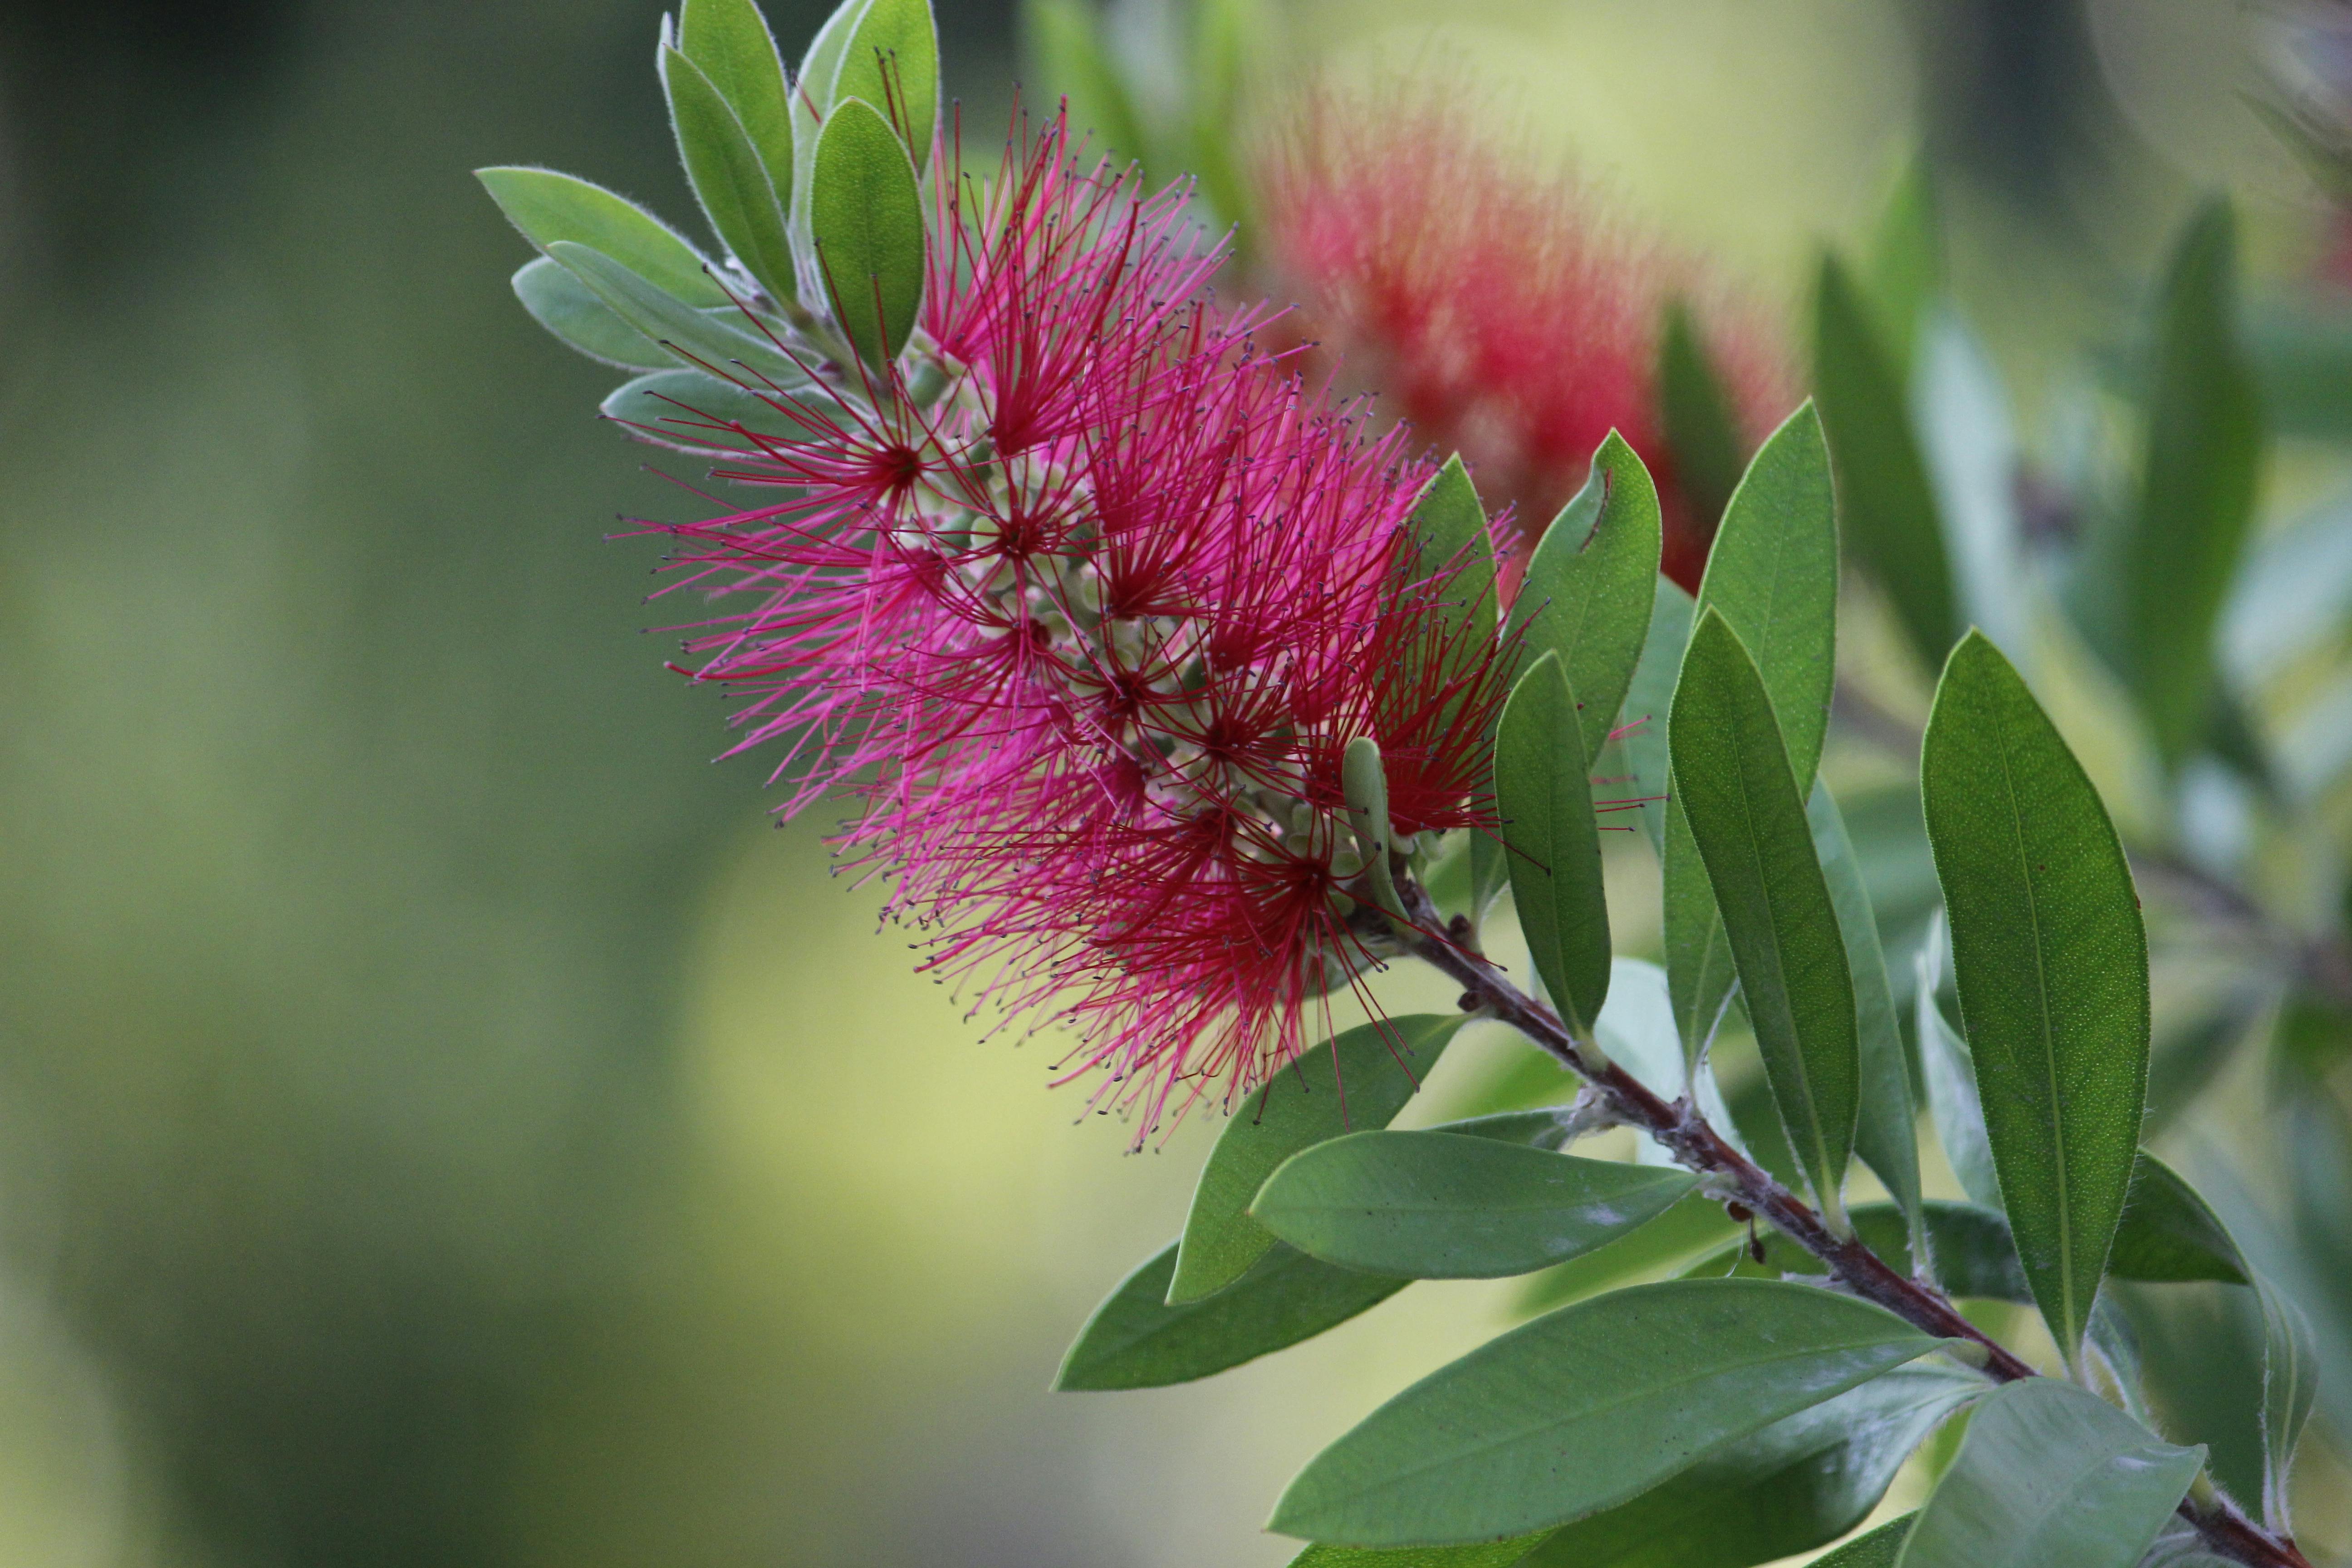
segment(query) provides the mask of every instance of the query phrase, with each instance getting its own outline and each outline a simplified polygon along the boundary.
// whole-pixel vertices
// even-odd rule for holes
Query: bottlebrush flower
[[[913,355],[946,385],[927,405],[900,374],[890,387],[767,395],[792,439],[731,427],[751,455],[718,477],[783,490],[776,504],[674,528],[680,583],[714,595],[715,616],[690,629],[698,678],[750,693],[741,747],[781,742],[795,781],[787,811],[844,785],[864,803],[842,844],[850,861],[894,879],[893,912],[925,933],[923,967],[1022,1016],[1060,1015],[1078,1031],[1066,1075],[1107,1074],[1095,1102],[1139,1116],[1138,1138],[1202,1095],[1231,1100],[1298,1053],[1317,1003],[1394,949],[1389,928],[1350,896],[1362,865],[1347,820],[1340,755],[1359,735],[1379,741],[1400,836],[1471,826],[1486,813],[1486,730],[1505,695],[1497,648],[1453,647],[1450,570],[1414,583],[1405,521],[1434,467],[1302,380],[1292,357],[1256,348],[1254,314],[1219,311],[1204,292],[1223,257],[1188,225],[1178,189],[1144,198],[1130,177],[1079,162],[1059,115],[1038,136],[1015,136],[991,183],[955,171],[938,184],[928,296]]]
[[[1461,85],[1391,83],[1375,95],[1313,94],[1262,168],[1263,253],[1280,283],[1301,293],[1305,327],[1323,333],[1427,438],[1461,450],[1475,463],[1483,488],[1541,526],[1585,480],[1591,455],[1613,426],[1638,450],[1657,482],[1665,521],[1664,571],[1695,592],[1717,519],[1696,514],[1662,434],[1656,374],[1665,304],[1679,295],[1701,308],[1703,338],[1725,380],[1749,448],[1769,430],[1786,399],[1769,342],[1689,260],[1628,226],[1579,179],[1546,171],[1533,154],[1501,142],[1479,122]]]

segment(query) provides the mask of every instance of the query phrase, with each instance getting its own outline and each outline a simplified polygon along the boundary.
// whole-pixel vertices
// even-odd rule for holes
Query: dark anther
[[[1744,1205],[1736,1201],[1727,1201],[1725,1205],[1727,1216],[1736,1224],[1745,1224],[1752,1219],[1751,1212]]]
[[[1751,1217],[1748,1223],[1748,1249],[1750,1258],[1760,1267],[1766,1260],[1765,1247]]]

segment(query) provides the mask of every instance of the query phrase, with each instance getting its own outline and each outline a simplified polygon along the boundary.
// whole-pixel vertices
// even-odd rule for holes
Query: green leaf
[[[1866,883],[1836,800],[1817,779],[1807,807],[1816,854],[1828,887],[1845,948],[1856,1006],[1860,1094],[1854,1148],[1912,1219],[1916,1244],[1921,1214],[1916,1100],[1912,1090],[1900,1025]]]
[[[804,442],[812,439],[828,415],[828,397],[804,382],[792,391],[765,392],[716,380],[699,372],[673,369],[643,375],[625,384],[605,398],[600,410],[606,417],[627,426],[638,438],[691,452],[725,456],[759,455],[763,448],[751,435],[763,436],[772,442]],[[804,413],[797,412],[797,393],[809,397],[812,406]]]
[[[1384,1128],[1403,1108],[1464,1024],[1467,1016],[1419,1015],[1359,1026],[1303,1054],[1265,1083],[1226,1123],[1197,1184],[1166,1300],[1172,1305],[1196,1301],[1232,1285],[1276,1245],[1273,1235],[1247,1215],[1249,1206],[1268,1176],[1295,1152],[1351,1131]]]
[[[1927,159],[1921,151],[1913,153],[1882,211],[1869,256],[1867,273],[1871,294],[1897,367],[1913,363],[1916,340],[1922,318],[1944,289],[1944,270],[1938,205]]]
[[[2019,446],[2005,385],[1986,348],[1956,311],[1948,307],[1934,311],[1924,324],[1909,386],[1913,429],[1928,472],[1948,552],[1961,621],[1974,623],[1999,645],[2022,655],[2027,647],[2027,596],[2019,591],[2025,577],[2027,548],[2018,497]]]
[[[2138,510],[2120,563],[2124,669],[2162,752],[2172,764],[2181,762],[2201,738],[2212,694],[2214,629],[2252,518],[2263,441],[2259,395],[2237,336],[2234,224],[2228,203],[2217,197],[2200,208],[2174,252],[2160,306],[2159,342],[2147,427],[2146,465]]]
[[[1370,1272],[1422,1279],[1498,1278],[1528,1273],[1595,1249],[1654,1218],[1696,1186],[1697,1179],[1683,1172],[1571,1156],[1473,1133],[1429,1131],[1364,1131],[1318,1144],[1294,1156],[1273,1174],[1252,1205],[1251,1215],[1285,1242],[1327,1262]]]
[[[1600,847],[1576,700],[1555,652],[1546,652],[1521,679],[1504,709],[1496,744],[1495,789],[1517,910],[1535,967],[1562,1020],[1579,1039],[1587,1039],[1607,995],[1611,973],[1611,943]]]
[[[618,317],[571,272],[548,257],[540,255],[514,273],[511,287],[525,309],[541,325],[574,350],[601,362],[627,369],[645,370],[668,368],[676,363],[671,355]]]
[[[1443,668],[1431,677],[1414,676],[1449,685],[1470,679],[1494,647],[1497,624],[1496,572],[1488,523],[1473,484],[1457,453],[1424,486],[1405,525],[1413,552],[1399,587],[1407,592],[1429,596],[1436,627],[1443,637]]]
[[[1934,1261],[1933,1279],[1948,1296],[2023,1302],[2032,1300],[2006,1220],[1996,1211],[1967,1203],[1929,1200],[1923,1205],[1923,1221]],[[1759,1262],[1748,1254],[1745,1239],[1693,1264],[1685,1272],[1688,1279],[1718,1278],[1730,1274],[1762,1279],[1826,1274],[1825,1266],[1783,1235],[1759,1231],[1764,1256]],[[1849,1215],[1857,1237],[1891,1267],[1905,1270],[1910,1225],[1899,1207],[1885,1203],[1857,1205]]]
[[[1643,645],[1622,703],[1621,724],[1633,727],[1618,741],[1626,763],[1630,798],[1638,800],[1644,829],[1655,851],[1664,853],[1670,773],[1667,722],[1672,696],[1695,616],[1694,599],[1676,584],[1663,575],[1657,576]]]
[[[2030,1280],[2056,1342],[2072,1362],[2081,1340],[2130,1186],[2145,1098],[2150,1015],[2146,941],[2131,875],[2114,829],[2089,780],[2013,668],[1982,635],[1973,632],[1955,650],[1941,679],[1923,745],[1922,777],[1926,817],[1948,911],[1961,1011],[2000,1188]]]
[[[1288,1568],[1515,1568],[1549,1532],[1537,1531],[1507,1540],[1443,1547],[1412,1547],[1394,1549],[1370,1549],[1318,1544],[1309,1546],[1291,1560]]]
[[[1648,635],[1660,557],[1661,521],[1655,488],[1635,451],[1613,430],[1595,455],[1587,484],[1556,518],[1532,552],[1511,611],[1510,627],[1525,629],[1523,658],[1530,661],[1547,651],[1556,653],[1570,687],[1579,698],[1584,756],[1596,758],[1614,726]]]
[[[1829,458],[1817,414],[1810,401],[1792,415],[1759,450],[1730,502],[1708,560],[1696,609],[1718,608],[1762,674],[1800,790],[1810,790],[1824,735],[1833,674],[1838,552]],[[1676,1014],[1687,1054],[1695,1059],[1719,1017],[1735,979],[1732,959],[1699,855],[1678,802],[1668,802],[1663,853],[1664,941]]]
[[[642,208],[614,193],[583,180],[547,169],[501,166],[476,170],[476,175],[516,228],[551,257],[558,242],[571,242],[607,256],[662,291],[691,307],[727,306],[730,297],[706,270],[706,261],[682,237]]]
[[[835,110],[850,99],[859,100],[881,111],[895,133],[903,133],[903,144],[918,172],[928,165],[939,113],[940,80],[937,33],[929,0],[865,0],[841,54],[836,73],[831,79],[827,101]]]
[[[1874,1305],[1806,1287],[1735,1279],[1639,1286],[1562,1309],[1496,1338],[1399,1394],[1312,1461],[1285,1491],[1268,1528],[1294,1536],[1366,1546],[1434,1544],[1504,1537],[1616,1506],[1737,1440],[1920,1356],[1939,1344]]]
[[[781,206],[789,212],[794,169],[793,141],[789,90],[778,48],[755,0],[682,0],[676,46],[720,92],[755,148]]]
[[[1946,1020],[1937,999],[1945,928],[1939,909],[1915,959],[1916,1038],[1918,1044],[1925,1091],[1939,1142],[1963,1190],[1973,1202],[1998,1212],[2002,1208],[2000,1189],[1977,1087],[1973,1058]]]
[[[1104,39],[1092,0],[1025,0],[1022,14],[1024,37],[1040,80],[1047,90],[1066,98],[1072,128],[1089,136],[1089,147],[1119,162],[1152,165],[1155,161],[1125,76]]]
[[[1667,304],[1661,335],[1658,375],[1659,419],[1665,443],[1673,457],[1675,471],[1692,514],[1690,521],[1704,540],[1715,530],[1740,480],[1745,447],[1729,396],[1706,347],[1686,300],[1677,297]]]
[[[1935,668],[1961,630],[1944,533],[1926,468],[1912,432],[1905,382],[1853,279],[1834,255],[1823,256],[1816,292],[1815,384],[1834,462],[1840,518],[1847,542],[1887,592],[1909,639],[1927,668]]]
[[[1876,1506],[1909,1452],[1958,1406],[1985,1391],[1983,1379],[1952,1369],[1925,1363],[1897,1369],[1737,1442],[1626,1504],[1569,1524],[1552,1535],[1526,1559],[1529,1568],[1747,1568],[1822,1545],[1854,1527]]]
[[[2252,1271],[2223,1223],[2188,1183],[2144,1150],[2136,1156],[2127,1198],[2106,1268],[2114,1277],[2146,1281],[2211,1280],[2239,1284],[2252,1284]]]
[[[867,368],[879,376],[896,360],[919,316],[924,289],[925,225],[915,168],[884,117],[862,99],[837,101],[821,133],[811,181],[810,232],[834,314]]]
[[[1623,1286],[1675,1276],[1693,1256],[1718,1247],[1739,1232],[1718,1201],[1696,1192],[1672,1206],[1657,1219],[1601,1248],[1528,1279],[1514,1307],[1518,1315],[1530,1315],[1584,1300]]]
[[[2266,1526],[2277,1532],[2292,1536],[2293,1525],[2289,1500],[2294,1458],[2315,1400],[2321,1370],[2312,1330],[2301,1310],[2263,1279],[2255,1281],[2264,1325],[2264,1353],[2262,1408],[2264,1442],[2262,1509]]]
[[[669,352],[678,363],[725,378],[737,364],[756,377],[763,376],[780,385],[795,384],[807,379],[801,368],[771,341],[737,329],[713,316],[690,309],[611,258],[577,243],[558,240],[550,246],[550,255],[580,279],[614,315]]]
[[[1899,1517],[1814,1560],[1810,1568],[1895,1568],[1905,1542],[1917,1516],[1915,1511]]]
[[[794,272],[784,213],[767,167],[744,126],[716,85],[684,53],[665,45],[659,57],[663,84],[682,162],[696,196],[719,239],[774,300],[795,300]]]
[[[2205,1449],[2170,1447],[2091,1393],[2053,1378],[2030,1378],[2006,1384],[1977,1405],[1958,1457],[1917,1517],[1898,1562],[1906,1568],[2133,1568],[2202,1467]]]
[[[1255,230],[1250,185],[1235,152],[1244,151],[1246,130],[1245,89],[1255,63],[1273,55],[1256,0],[1198,0],[1193,8],[1192,72],[1187,95],[1191,123],[1191,163],[1215,217],[1207,226],[1235,226],[1234,243],[1244,264],[1250,259],[1245,244]]]
[[[821,131],[833,108],[835,83],[845,50],[868,0],[842,0],[812,39],[788,95],[794,158],[788,208],[793,240],[804,280],[813,286],[816,276],[808,231],[811,183]]]
[[[1165,1300],[1178,1249],[1172,1242],[1125,1279],[1095,1312],[1066,1355],[1053,1387],[1059,1391],[1100,1391],[1164,1386],[1202,1378],[1308,1339],[1375,1306],[1411,1281],[1331,1268],[1284,1246],[1275,1246],[1233,1285],[1204,1300],[1171,1306]]]
[[[1677,687],[1670,731],[1675,789],[1705,864],[1734,958],[1746,1006],[1792,1150],[1833,1221],[1855,1133],[1861,1090],[1855,994],[1838,919],[1762,676],[1721,614],[1710,607],[1702,611]]]
[[[1470,913],[1475,923],[1483,921],[1496,899],[1510,886],[1510,855],[1501,837],[1480,828],[1473,827],[1466,847],[1470,889]]]

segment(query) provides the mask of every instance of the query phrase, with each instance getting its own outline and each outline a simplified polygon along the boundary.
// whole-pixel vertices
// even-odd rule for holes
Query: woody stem
[[[2032,1368],[1969,1321],[1941,1291],[1891,1267],[1856,1237],[1839,1238],[1812,1207],[1732,1145],[1685,1097],[1668,1103],[1620,1066],[1601,1059],[1549,1009],[1524,994],[1481,955],[1446,939],[1444,919],[1417,882],[1402,879],[1398,889],[1414,929],[1405,934],[1408,950],[1456,982],[1488,1012],[1508,1024],[1594,1088],[1617,1120],[1643,1130],[1692,1171],[1714,1177],[1744,1205],[1822,1262],[1846,1289],[1937,1337],[1967,1341],[1982,1351],[1986,1373],[2000,1383],[2036,1375]],[[2179,1510],[2217,1553],[2256,1568],[2311,1568],[2296,1548],[2261,1531],[2223,1497],[2203,1508],[2185,1500]]]

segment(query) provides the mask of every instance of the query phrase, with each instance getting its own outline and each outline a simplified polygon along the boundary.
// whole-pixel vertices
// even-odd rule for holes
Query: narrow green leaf
[[[1737,1442],[1627,1503],[1566,1525],[1526,1558],[1528,1568],[1748,1568],[1819,1546],[1854,1527],[1875,1507],[1907,1455],[1957,1407],[1984,1392],[1987,1384],[1973,1374],[1929,1363],[1899,1368]]]
[[[1658,386],[1660,425],[1695,525],[1703,539],[1715,530],[1740,480],[1746,449],[1730,400],[1686,301],[1677,296],[1667,304],[1661,334]]]
[[[1997,643],[2022,658],[2026,650],[2029,596],[2018,591],[2025,577],[2028,549],[2016,482],[2021,456],[2007,389],[1987,349],[1954,308],[1935,310],[1924,324],[1908,389],[1913,431],[1925,461],[1949,555],[1960,622],[1975,624]]]
[[[1438,681],[1452,682],[1469,679],[1494,646],[1497,624],[1496,572],[1488,523],[1474,486],[1457,454],[1427,482],[1405,524],[1413,552],[1400,590],[1434,597],[1431,608],[1446,636]]]
[[[1510,856],[1500,836],[1477,828],[1472,828],[1466,847],[1470,896],[1470,912],[1474,921],[1482,921],[1496,899],[1509,887]]]
[[[1234,243],[1243,262],[1249,262],[1248,243],[1255,229],[1250,184],[1243,167],[1247,126],[1245,91],[1255,64],[1272,55],[1257,0],[1198,0],[1193,9],[1192,70],[1187,106],[1191,121],[1191,162],[1214,216],[1208,226],[1235,226]]]
[[[2136,1156],[2127,1198],[2107,1267],[2116,1278],[2149,1281],[2211,1280],[2239,1284],[2252,1284],[2252,1271],[2223,1223],[2188,1183],[2144,1150]]]
[[[606,396],[600,410],[606,417],[627,426],[638,438],[691,452],[716,455],[758,455],[763,448],[753,434],[775,442],[806,442],[824,427],[821,421],[840,416],[826,395],[804,382],[789,390],[755,390],[735,383],[718,381],[699,372],[673,369],[638,376]],[[810,400],[805,413],[799,408],[802,396]]]
[[[837,100],[822,132],[811,179],[810,231],[832,310],[860,357],[877,376],[895,360],[916,323],[924,290],[925,226],[915,167],[881,113],[860,99]]]
[[[765,169],[778,202],[788,213],[793,177],[793,142],[788,86],[778,48],[755,0],[682,0],[676,45],[716,87],[740,122]]]
[[[1056,1391],[1100,1391],[1164,1386],[1199,1379],[1308,1339],[1363,1312],[1403,1288],[1408,1280],[1336,1268],[1277,1244],[1231,1287],[1203,1300],[1171,1307],[1165,1299],[1175,1264],[1176,1246],[1173,1242],[1132,1273],[1097,1309],[1065,1357],[1054,1385]]]
[[[1664,854],[1670,776],[1667,723],[1673,691],[1695,616],[1694,598],[1670,579],[1661,575],[1654,580],[1654,595],[1644,641],[1621,710],[1621,725],[1633,727],[1619,741],[1628,773],[1628,798],[1639,801],[1641,819],[1654,851]]]
[[[1661,522],[1656,491],[1646,468],[1630,446],[1613,430],[1596,453],[1586,486],[1559,513],[1533,550],[1511,612],[1510,626],[1526,630],[1522,657],[1530,662],[1547,650],[1557,654],[1570,688],[1578,694],[1585,757],[1597,757],[1614,726],[1648,635],[1660,560]]]
[[[866,0],[842,52],[827,100],[835,110],[854,98],[879,110],[895,132],[903,133],[903,144],[918,172],[928,165],[939,114],[940,79],[937,32],[929,0]]]
[[[1441,1544],[1512,1535],[1621,1504],[1731,1443],[1926,1353],[1939,1344],[1875,1306],[1808,1287],[1733,1279],[1640,1286],[1564,1308],[1501,1336],[1404,1390],[1315,1458],[1285,1491],[1268,1528],[1294,1536],[1366,1546]]]
[[[1927,668],[1936,668],[1961,630],[1943,529],[1926,468],[1912,431],[1904,379],[1852,277],[1834,255],[1823,256],[1816,289],[1815,385],[1834,461],[1840,518],[1846,541],[1886,591],[1910,640]]]
[[[1890,194],[1874,232],[1866,268],[1870,290],[1897,367],[1912,364],[1916,336],[1923,316],[1944,289],[1941,228],[1936,191],[1925,152],[1915,152]]]
[[[1800,791],[1810,790],[1825,731],[1833,676],[1838,551],[1829,456],[1818,416],[1810,401],[1790,416],[1759,450],[1727,508],[1698,595],[1696,610],[1718,609],[1761,672]],[[1694,1059],[1717,1021],[1736,975],[1702,863],[1678,804],[1669,801],[1663,849],[1664,936],[1668,969],[1685,1050]]]
[[[1123,163],[1131,162],[1151,167],[1157,166],[1126,78],[1104,38],[1093,0],[1025,0],[1022,13],[1024,36],[1044,88],[1066,99],[1073,130],[1088,135],[1090,149]]]
[[[1895,1568],[1906,1540],[1917,1517],[1916,1512],[1900,1516],[1816,1559],[1811,1568]]]
[[[1807,807],[1815,848],[1832,899],[1847,956],[1856,1005],[1860,1092],[1854,1146],[1913,1222],[1913,1255],[1924,1263],[1916,1109],[1900,1025],[1867,886],[1838,804],[1817,779]]]
[[[1516,907],[1535,967],[1562,1020],[1580,1039],[1587,1039],[1607,995],[1611,972],[1611,944],[1601,862],[1576,700],[1555,653],[1548,652],[1519,679],[1499,722],[1496,750],[1495,789]]]
[[[794,272],[784,213],[766,165],[740,119],[715,84],[684,54],[666,45],[658,59],[675,135],[690,184],[715,234],[774,300],[795,299]]]
[[[1248,1215],[1247,1209],[1268,1176],[1294,1153],[1351,1131],[1385,1128],[1402,1110],[1466,1020],[1466,1016],[1419,1015],[1358,1026],[1301,1055],[1270,1079],[1228,1119],[1196,1185],[1166,1300],[1173,1305],[1197,1301],[1236,1281],[1276,1245],[1274,1236]]]
[[[1316,1145],[1291,1158],[1271,1176],[1252,1205],[1251,1215],[1283,1241],[1328,1263],[1371,1272],[1421,1279],[1498,1278],[1528,1273],[1592,1250],[1653,1219],[1696,1186],[1696,1178],[1679,1171],[1585,1159],[1477,1135],[1431,1131],[1364,1131]]]
[[[730,302],[727,294],[706,270],[706,260],[682,237],[643,208],[612,192],[575,177],[541,168],[499,166],[476,170],[476,175],[517,229],[550,256],[558,242],[572,242],[607,256],[689,307],[724,306]]]
[[[1514,1307],[1517,1315],[1529,1316],[1588,1299],[1622,1287],[1675,1277],[1693,1257],[1722,1246],[1741,1231],[1728,1218],[1721,1203],[1696,1192],[1680,1201],[1654,1221],[1595,1251],[1528,1279]],[[1718,1276],[1728,1270],[1720,1268],[1712,1273]]]
[[[2147,948],[2137,896],[2119,841],[2091,783],[2012,667],[1983,636],[1972,632],[1954,651],[1940,681],[1923,746],[1922,778],[1927,821],[1949,915],[1960,1006],[2000,1193],[2038,1300],[2062,1350],[2072,1359],[2089,1316],[2131,1181],[2145,1098],[2150,1022]]]
[[[2124,668],[2162,753],[2176,765],[2193,749],[2202,734],[2213,687],[2213,633],[2252,518],[2263,440],[2259,395],[2237,335],[2234,223],[2227,201],[2217,197],[2200,208],[2174,252],[2163,294],[2141,500],[2120,567]]]
[[[2203,1464],[2205,1449],[2171,1447],[2091,1393],[2053,1378],[2029,1378],[2000,1387],[1977,1405],[1958,1458],[1917,1517],[1898,1563],[1907,1568],[2133,1568],[2156,1536]]]
[[[2315,1397],[2320,1367],[2312,1330],[2302,1310],[2264,1279],[2255,1281],[2264,1325],[2264,1353],[2262,1411],[2264,1438],[2262,1509],[2266,1526],[2290,1537],[2294,1528],[2289,1502],[2294,1458]]]
[[[616,315],[572,273],[548,257],[540,255],[514,273],[511,287],[525,309],[541,325],[574,350],[606,363],[635,371],[673,367],[674,358]]]
[[[1938,999],[1945,928],[1939,909],[1915,958],[1916,1037],[1918,1045],[1925,1091],[1938,1141],[1949,1164],[1970,1201],[1998,1212],[2002,1208],[2000,1189],[1969,1052],[1946,1021]]]
[[[1318,1544],[1310,1545],[1291,1560],[1288,1568],[1513,1568],[1525,1560],[1529,1550],[1545,1539],[1549,1531],[1537,1531],[1502,1541],[1441,1547],[1412,1547],[1393,1549],[1370,1549]]]
[[[805,381],[804,373],[771,341],[740,330],[709,314],[690,309],[615,260],[584,246],[559,240],[549,247],[551,256],[581,280],[616,316],[668,352],[677,363],[725,378],[735,365],[782,385]]]
[[[1719,611],[1703,609],[1676,691],[1670,731],[1675,790],[1701,854],[1735,960],[1745,1005],[1790,1144],[1821,1204],[1835,1215],[1854,1136],[1862,1089],[1855,997],[1843,937],[1762,676]]]

